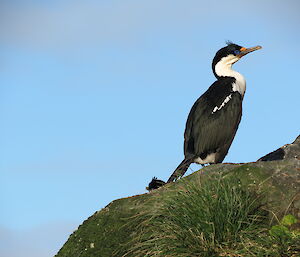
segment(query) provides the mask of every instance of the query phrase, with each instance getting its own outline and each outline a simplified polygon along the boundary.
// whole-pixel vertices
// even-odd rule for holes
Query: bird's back
[[[242,97],[239,93],[232,90],[232,85],[235,81],[235,79],[230,77],[221,78],[211,85],[209,89],[195,102],[190,112],[186,123],[184,149],[185,158],[198,158],[205,159],[210,153],[216,153],[214,163],[222,162],[226,155],[234,137],[240,121],[242,113]]]

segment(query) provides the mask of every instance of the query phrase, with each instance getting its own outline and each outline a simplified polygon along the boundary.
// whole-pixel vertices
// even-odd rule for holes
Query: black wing
[[[184,149],[185,157],[188,158],[198,157],[205,158],[208,153],[217,152],[216,162],[222,162],[226,155],[238,128],[241,119],[242,111],[242,96],[237,92],[232,92],[232,84],[236,80],[233,78],[223,78],[212,84],[212,85],[194,104],[189,114],[184,135],[185,140],[184,145]],[[226,97],[229,97],[228,102],[225,101]]]

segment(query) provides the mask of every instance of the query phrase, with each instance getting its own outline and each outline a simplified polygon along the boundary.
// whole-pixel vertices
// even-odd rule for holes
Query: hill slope
[[[300,209],[300,135],[294,143],[286,145],[252,163],[236,164],[217,164],[206,167],[178,181],[146,194],[116,200],[90,217],[72,234],[56,256],[61,257],[78,256],[82,257],[103,256],[228,256],[269,256],[295,256],[299,255],[300,235],[299,229]],[[286,218],[280,223],[283,216],[292,217],[292,221],[286,222]]]

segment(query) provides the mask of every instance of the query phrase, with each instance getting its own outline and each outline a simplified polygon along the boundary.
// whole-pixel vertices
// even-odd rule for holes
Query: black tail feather
[[[160,180],[155,177],[154,176],[146,189],[150,191],[158,188],[166,184],[164,181]]]
[[[180,177],[182,177],[186,172],[188,168],[192,162],[192,159],[184,159],[178,166],[175,170],[170,177],[167,182],[168,183],[175,181]]]
[[[167,182],[168,183],[175,181],[180,177],[182,177],[186,172],[188,168],[192,162],[192,159],[184,159],[175,170],[170,177]],[[153,178],[146,189],[150,191],[158,188],[161,187],[166,184],[164,181],[160,180],[155,177],[153,177]]]

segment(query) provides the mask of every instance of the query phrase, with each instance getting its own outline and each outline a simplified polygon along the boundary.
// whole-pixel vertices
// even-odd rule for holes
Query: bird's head
[[[217,78],[221,77],[223,75],[222,73],[224,69],[231,69],[231,66],[243,57],[249,53],[262,48],[261,46],[258,46],[247,48],[241,46],[233,43],[231,42],[227,42],[227,46],[220,49],[216,54],[213,60],[212,67],[214,73]]]

